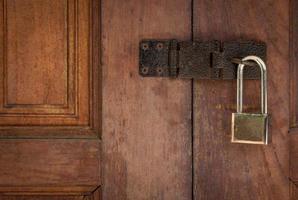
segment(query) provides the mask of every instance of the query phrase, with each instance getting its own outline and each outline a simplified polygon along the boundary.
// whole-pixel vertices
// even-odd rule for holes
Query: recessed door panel
[[[93,57],[94,53],[99,52],[92,44],[95,36],[92,32],[93,13],[91,0],[0,0],[1,13],[0,20],[0,50],[0,75],[0,136],[9,137],[43,136],[84,137],[94,136],[98,134],[98,112],[98,72]],[[34,131],[37,125],[39,134]]]

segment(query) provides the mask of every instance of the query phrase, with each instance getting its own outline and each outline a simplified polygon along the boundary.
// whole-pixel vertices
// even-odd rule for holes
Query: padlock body
[[[260,144],[268,144],[268,115],[266,114],[261,114],[241,113],[233,113],[232,116],[232,142],[235,143],[241,143]]]

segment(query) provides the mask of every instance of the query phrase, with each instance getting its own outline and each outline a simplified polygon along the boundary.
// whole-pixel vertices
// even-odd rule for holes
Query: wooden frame
[[[2,97],[0,100],[0,138],[98,138],[100,134],[101,95],[99,58],[100,52],[100,17],[99,2],[94,0],[83,1],[75,0],[66,0],[67,4],[67,43],[68,48],[67,75],[67,92],[66,96],[67,102],[57,105],[25,104],[16,104],[8,101],[7,82],[7,75],[0,79],[0,93]],[[3,53],[0,57],[0,72],[7,73],[6,64],[6,27],[7,13],[6,9],[7,4],[7,0],[0,0],[0,10],[3,14],[0,18],[0,27],[3,27],[0,33],[0,38],[3,38],[0,43],[0,49]],[[84,7],[88,6],[89,12],[82,13],[80,6]],[[87,17],[89,19],[87,23],[90,27],[84,27]],[[88,68],[82,67],[88,65]],[[90,38],[87,42],[86,38]],[[85,87],[89,88],[86,91]]]

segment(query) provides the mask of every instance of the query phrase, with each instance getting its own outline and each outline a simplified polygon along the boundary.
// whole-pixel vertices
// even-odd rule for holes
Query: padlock
[[[263,144],[266,145],[268,144],[268,125],[267,102],[267,75],[266,66],[262,59],[256,56],[248,56],[244,58],[243,57],[242,62],[247,61],[252,61],[257,63],[260,68],[261,76],[261,113],[253,114],[255,113],[242,113],[243,103],[243,70],[246,65],[242,63],[238,65],[237,76],[237,113],[232,113],[232,142],[235,143]]]

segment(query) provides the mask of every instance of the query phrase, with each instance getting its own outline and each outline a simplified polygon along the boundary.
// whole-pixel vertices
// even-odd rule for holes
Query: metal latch
[[[266,61],[266,44],[262,42],[250,41],[231,41],[227,42],[213,41],[202,42],[196,41],[183,41],[179,42],[176,40],[144,40],[140,42],[139,67],[139,73],[144,77],[165,77],[182,78],[205,79],[237,79],[237,64],[244,64],[247,66],[244,71],[244,79],[260,79],[260,68],[253,62],[245,61],[245,64],[241,59],[250,55],[255,55]]]

